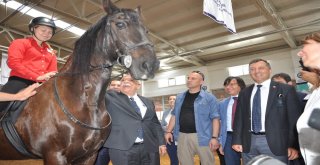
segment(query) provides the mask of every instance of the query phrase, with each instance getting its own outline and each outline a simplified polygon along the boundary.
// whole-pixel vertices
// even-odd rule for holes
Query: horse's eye
[[[121,22],[116,22],[118,23],[115,23],[118,28],[121,29],[125,28],[125,23]]]

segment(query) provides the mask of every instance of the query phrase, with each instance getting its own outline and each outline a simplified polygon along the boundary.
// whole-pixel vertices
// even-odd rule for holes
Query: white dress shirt
[[[133,98],[140,110],[142,118],[145,116],[147,108],[140,98],[136,95],[138,94],[136,94],[132,96],[127,96],[130,98],[128,99]],[[143,141],[143,139],[142,139],[138,137],[137,137],[135,141],[135,143],[138,143]]]

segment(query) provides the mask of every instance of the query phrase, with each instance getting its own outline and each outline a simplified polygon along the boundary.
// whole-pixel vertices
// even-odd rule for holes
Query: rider
[[[4,92],[13,94],[30,85],[37,82],[43,82],[48,80],[57,73],[57,61],[56,57],[55,52],[50,46],[47,42],[54,35],[56,28],[54,21],[45,17],[36,17],[30,21],[29,26],[29,30],[33,36],[28,38],[18,39],[14,40],[9,47],[8,52],[8,65],[11,70],[9,79],[7,83],[2,87],[1,92]],[[0,111],[4,109],[4,103],[0,103]]]

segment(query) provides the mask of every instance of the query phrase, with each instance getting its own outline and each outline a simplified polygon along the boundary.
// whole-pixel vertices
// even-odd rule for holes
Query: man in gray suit
[[[140,82],[133,79],[129,74],[122,76],[121,83],[120,92],[111,91],[107,91],[106,102],[107,109],[112,119],[112,128],[109,136],[104,145],[105,147],[109,148],[109,152],[111,160],[114,165],[160,165],[160,159],[159,154],[165,154],[166,150],[163,132],[160,124],[157,118],[154,105],[152,101],[144,97],[137,95],[137,91],[140,87]]]

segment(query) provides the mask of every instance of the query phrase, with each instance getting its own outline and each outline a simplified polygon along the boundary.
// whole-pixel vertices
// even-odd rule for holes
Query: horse
[[[156,57],[152,42],[148,39],[147,30],[141,19],[140,8],[134,9],[124,9],[116,7],[110,0],[103,0],[102,4],[104,9],[107,14],[85,32],[76,42],[73,52],[63,68],[59,72],[55,77],[44,83],[37,90],[37,94],[30,98],[23,109],[14,126],[24,145],[26,150],[33,156],[21,154],[11,145],[5,136],[3,129],[0,129],[0,160],[18,160],[34,158],[43,159],[45,165],[91,165],[94,163],[98,150],[106,139],[109,133],[110,129],[111,118],[106,110],[105,103],[105,93],[107,84],[110,82],[112,66],[117,63],[122,63],[135,79],[145,80],[153,77],[159,66],[159,61]]]

